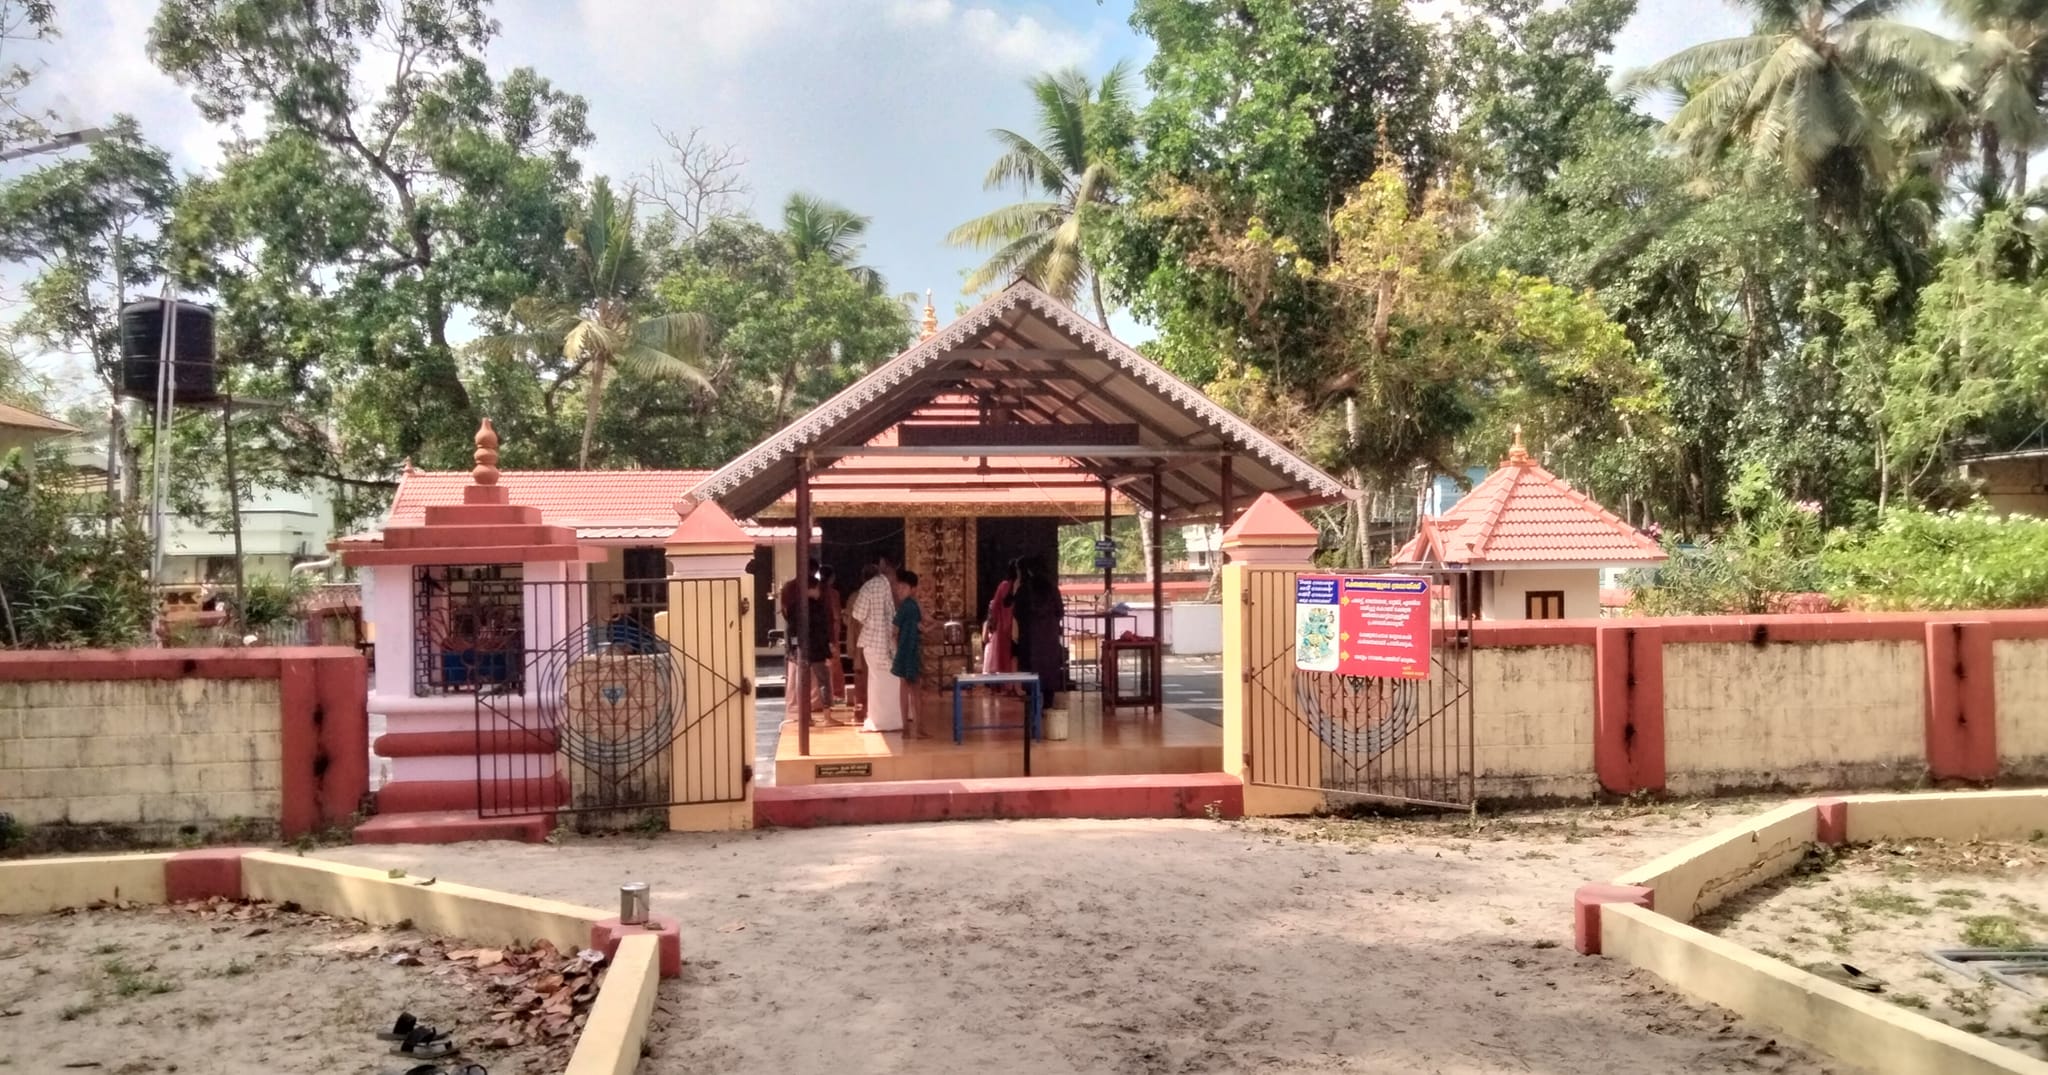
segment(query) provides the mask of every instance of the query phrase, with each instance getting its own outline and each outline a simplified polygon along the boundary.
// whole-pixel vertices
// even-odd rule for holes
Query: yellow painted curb
[[[487,944],[524,945],[543,938],[568,953],[589,945],[591,926],[609,917],[605,912],[565,903],[517,895],[444,881],[422,884],[427,878],[389,876],[387,871],[272,852],[252,852],[243,858],[243,885],[247,898],[290,903],[323,913],[387,926],[408,919],[421,931]]]
[[[654,1006],[659,980],[659,938],[642,934],[623,938],[606,974],[605,981],[589,1013],[565,1075],[631,1075],[638,1065]]]
[[[106,901],[157,905],[166,901],[165,862],[171,857],[169,853],[144,853],[140,854],[34,859],[0,863],[0,915],[39,914]]]
[[[524,945],[543,938],[567,953],[588,946],[593,925],[610,917],[605,911],[449,882],[422,883],[427,878],[391,877],[387,871],[273,852],[251,851],[241,856],[242,886],[246,899],[294,903],[309,911],[386,926],[408,919],[423,932],[483,944]],[[158,904],[166,902],[165,865],[172,853],[46,858],[0,863],[0,916],[45,913],[102,902]],[[572,1075],[629,1075],[636,1069],[653,1012],[660,971],[659,939],[649,934],[622,938],[567,1068]]]
[[[1859,795],[1842,797],[1847,804],[1847,840],[1853,844],[1881,840],[1926,839],[1936,838],[1953,841],[1992,840],[2024,841],[2048,829],[2048,790],[2027,789],[1903,795]]]
[[[1651,888],[1655,893],[1654,904],[1657,912],[1685,923],[1753,885],[1791,870],[1804,856],[1818,833],[1813,802],[1791,803],[1749,820],[1729,830],[1697,840],[1618,877],[1613,883]]]
[[[1651,889],[1653,910],[1620,903],[1598,906],[1599,952],[1651,972],[1688,995],[1722,1007],[1808,1043],[1843,1061],[1882,1075],[2048,1075],[2048,1064],[1931,1018],[1859,992],[1687,925],[1698,914],[1753,886],[1792,869],[1823,834],[1825,812],[1842,828],[1837,838],[1853,844],[1887,839],[2024,840],[2048,829],[2048,789],[1951,793],[1855,795],[1790,803],[1723,832],[1698,840],[1617,878],[1614,883]],[[1838,815],[1821,803],[1840,802]]]
[[[2048,1075],[2048,1065],[1933,1019],[1848,988],[1637,906],[1608,905],[1600,911],[1602,953],[1649,971],[1689,995],[1734,1012],[1816,1046],[1837,1059],[1881,1075]]]

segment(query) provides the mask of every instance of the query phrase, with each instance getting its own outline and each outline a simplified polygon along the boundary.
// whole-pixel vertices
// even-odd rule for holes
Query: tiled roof
[[[627,531],[623,536],[664,537],[675,529],[679,518],[676,507],[687,491],[706,477],[709,471],[687,470],[554,471],[503,469],[498,483],[508,490],[514,504],[540,508],[547,524],[583,531]],[[422,526],[427,506],[460,503],[471,478],[469,471],[444,472],[411,470],[402,475],[385,527]]]
[[[1536,463],[1523,450],[1518,440],[1505,463],[1443,515],[1426,518],[1419,534],[1394,555],[1393,563],[1437,562],[1475,566],[1552,563],[1616,564],[1661,562],[1666,558],[1661,546]]]
[[[78,431],[78,427],[68,422],[59,422],[46,414],[36,414],[27,407],[17,407],[12,403],[0,403],[0,425],[17,430],[33,430],[54,436]]]

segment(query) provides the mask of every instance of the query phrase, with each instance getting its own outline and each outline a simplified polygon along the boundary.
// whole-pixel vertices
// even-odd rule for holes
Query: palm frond
[[[1778,46],[1778,37],[1769,35],[1759,35],[1706,42],[1683,50],[1663,60],[1630,73],[1623,80],[1623,87],[1635,89],[1658,89],[1672,84],[1691,85],[1705,78],[1720,76],[1763,59]]]
[[[1012,241],[1025,235],[1042,232],[1048,233],[1057,227],[1065,206],[1054,202],[1021,202],[999,208],[956,227],[946,235],[945,241],[951,245],[979,247],[985,248]]]
[[[985,262],[970,273],[964,282],[964,289],[970,292],[977,291],[994,284],[1004,284],[1020,274],[1035,280],[1037,276],[1032,267],[1043,262],[1052,243],[1052,234],[1050,230],[1021,236],[994,252]]]
[[[984,189],[997,190],[1015,183],[1027,191],[1035,187],[1056,196],[1064,191],[1069,181],[1066,170],[1042,147],[1016,132],[999,128],[989,132],[1004,149],[983,179]]]

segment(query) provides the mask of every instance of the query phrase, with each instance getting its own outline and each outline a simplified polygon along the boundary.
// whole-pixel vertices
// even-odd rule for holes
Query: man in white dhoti
[[[891,673],[892,655],[892,628],[895,610],[893,587],[897,566],[889,556],[878,557],[876,573],[862,584],[848,609],[857,633],[855,641],[866,670],[866,716],[861,729],[868,732],[893,732],[902,730],[904,723],[900,682]]]

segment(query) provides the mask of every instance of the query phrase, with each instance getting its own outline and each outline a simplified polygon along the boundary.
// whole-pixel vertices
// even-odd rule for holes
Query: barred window
[[[419,696],[520,690],[524,666],[523,588],[520,564],[460,566],[420,566],[415,574],[415,693]]]

